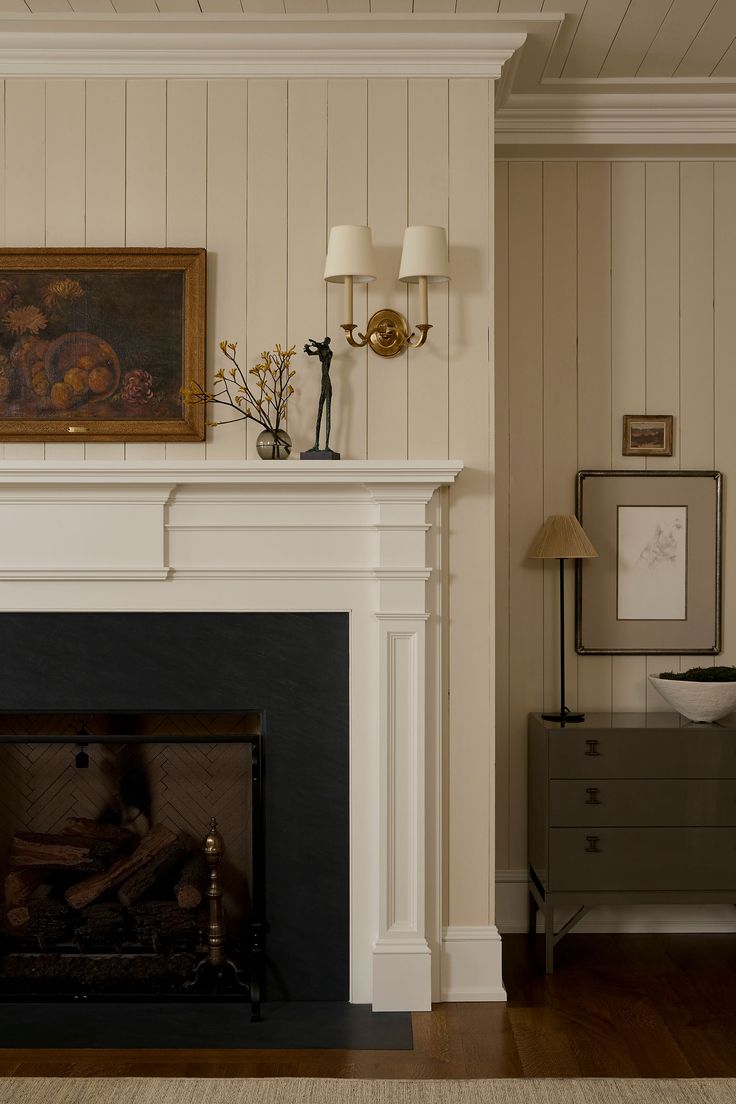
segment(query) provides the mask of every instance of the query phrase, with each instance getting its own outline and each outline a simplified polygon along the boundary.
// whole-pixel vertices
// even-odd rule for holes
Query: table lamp
[[[559,559],[560,643],[560,709],[558,713],[546,713],[542,714],[544,720],[558,721],[563,727],[566,722],[580,722],[584,720],[585,714],[570,711],[565,704],[565,560],[597,557],[597,553],[576,517],[569,515],[554,515],[547,518],[531,545],[527,554],[528,558],[537,559]]]

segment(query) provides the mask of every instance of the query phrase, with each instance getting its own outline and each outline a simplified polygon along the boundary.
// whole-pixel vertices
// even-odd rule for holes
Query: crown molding
[[[0,77],[326,77],[463,77],[500,78],[504,64],[527,40],[523,21],[474,18],[452,22],[438,17],[357,19],[341,18],[196,16],[77,16],[73,14],[48,18],[13,16],[0,18]]]
[[[634,94],[593,94],[585,96],[556,93],[521,94],[511,95],[506,105],[497,110],[495,127],[497,144],[501,146],[595,145],[599,144],[635,146],[657,144],[698,146],[731,145],[736,141],[736,92],[702,93],[640,93]]]

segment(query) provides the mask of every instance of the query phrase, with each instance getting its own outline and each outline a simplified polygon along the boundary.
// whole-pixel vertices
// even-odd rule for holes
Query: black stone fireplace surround
[[[349,763],[348,615],[336,613],[125,612],[71,613],[0,613],[0,711],[7,713],[55,713],[260,712],[262,716],[267,951],[266,999],[272,1001],[347,1001],[349,994]]]

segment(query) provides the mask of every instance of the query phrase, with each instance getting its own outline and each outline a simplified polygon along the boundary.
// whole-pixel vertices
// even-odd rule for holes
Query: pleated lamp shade
[[[535,538],[527,554],[528,558],[540,559],[589,558],[597,558],[598,554],[575,516],[567,515],[551,515],[545,522]]]

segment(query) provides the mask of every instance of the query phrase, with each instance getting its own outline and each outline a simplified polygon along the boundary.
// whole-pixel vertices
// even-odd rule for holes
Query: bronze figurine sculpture
[[[336,460],[340,459],[340,454],[330,449],[329,444],[331,428],[331,418],[332,384],[329,373],[333,354],[330,344],[330,339],[327,335],[322,343],[311,339],[304,345],[304,352],[309,356],[318,356],[321,367],[321,385],[315,435],[315,443],[309,450],[300,453],[300,459],[323,459]],[[319,443],[323,411],[325,415],[326,431],[325,446],[322,450]]]

